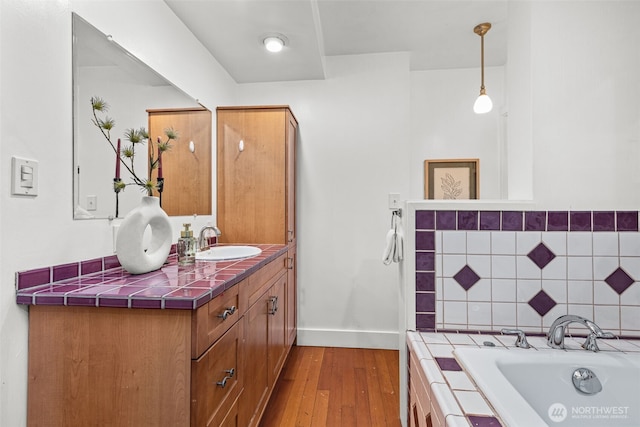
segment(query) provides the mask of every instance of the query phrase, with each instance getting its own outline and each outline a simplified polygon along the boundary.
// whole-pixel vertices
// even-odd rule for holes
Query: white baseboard
[[[298,328],[297,335],[297,345],[304,346],[338,347],[355,348],[387,349],[398,350],[399,342],[399,335],[397,331],[380,331],[346,330],[310,329]]]

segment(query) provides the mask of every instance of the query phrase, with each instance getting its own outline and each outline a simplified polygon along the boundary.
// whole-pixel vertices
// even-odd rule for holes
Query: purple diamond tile
[[[570,231],[591,231],[591,212],[581,212],[575,211],[577,212],[570,212]]]
[[[507,231],[523,231],[523,213],[520,211],[502,211],[502,230]]]
[[[416,292],[416,312],[435,312],[435,293],[431,292],[425,292],[427,293],[420,292]]]
[[[608,212],[593,212],[593,231],[615,231],[615,213],[612,211]]]
[[[639,231],[638,226],[638,211],[626,212],[616,212],[617,226],[617,231]]]
[[[416,272],[416,291],[435,291],[435,272]]]
[[[435,360],[439,366],[441,370],[446,371],[462,371],[462,367],[458,363],[455,358],[451,357],[434,357]]]
[[[416,314],[416,328],[420,331],[435,331],[435,313],[430,313],[426,314],[422,313]]]
[[[458,230],[478,230],[479,223],[478,218],[478,211],[458,211]]]
[[[534,249],[529,252],[527,256],[541,269],[542,269],[550,262],[555,258],[555,254],[543,243],[539,243]]]
[[[500,230],[500,211],[480,211],[480,230]]]
[[[102,258],[98,258],[100,259],[94,259],[81,262],[81,274],[83,275],[92,273],[102,271]]]
[[[502,425],[497,418],[492,416],[474,415],[468,415],[467,417],[471,426],[476,427],[502,427]]]
[[[615,271],[610,274],[605,280],[606,283],[619,294],[621,294],[630,286],[634,283],[634,279],[627,274],[622,268],[618,267]]]
[[[547,217],[547,222],[548,220],[547,229],[549,231],[568,231],[568,212],[564,211],[549,211]]]
[[[435,250],[435,231],[416,231],[416,250]]]
[[[53,267],[53,282],[58,281],[78,276],[79,272],[79,263],[69,263],[71,264],[59,265]]]
[[[545,231],[546,227],[546,211],[530,211],[525,213],[525,231]]]
[[[541,290],[528,302],[531,307],[539,314],[543,316],[549,312],[557,303],[545,292]]]
[[[416,211],[416,229],[427,230],[431,230],[435,229],[435,211]]]
[[[416,271],[434,271],[435,263],[435,256],[434,252],[416,252]]]
[[[51,270],[48,266],[47,268],[41,268],[17,273],[17,288],[18,290],[32,287],[44,284],[50,283],[51,274]]]
[[[436,229],[441,230],[456,230],[456,211],[436,211]]]
[[[455,274],[453,278],[466,290],[468,290],[481,279],[468,265],[465,265],[459,272]]]

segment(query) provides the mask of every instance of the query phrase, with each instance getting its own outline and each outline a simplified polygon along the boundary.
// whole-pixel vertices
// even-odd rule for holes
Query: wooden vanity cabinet
[[[433,427],[433,422],[431,414],[430,389],[428,381],[420,365],[419,360],[414,352],[408,351],[409,355],[409,402],[408,427]]]

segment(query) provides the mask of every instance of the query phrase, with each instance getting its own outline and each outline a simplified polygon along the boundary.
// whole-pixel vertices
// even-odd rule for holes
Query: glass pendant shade
[[[491,111],[493,106],[492,102],[489,96],[485,93],[481,93],[474,103],[473,109],[476,114],[482,114],[487,113]]]

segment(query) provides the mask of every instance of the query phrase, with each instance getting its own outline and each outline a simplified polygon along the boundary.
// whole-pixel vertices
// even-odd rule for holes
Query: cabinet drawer
[[[253,305],[268,289],[272,285],[275,278],[285,271],[287,254],[285,253],[263,267],[248,278],[249,281],[247,285],[243,287],[243,292],[247,292],[242,297],[246,302],[246,306],[247,308]]]
[[[192,359],[198,358],[202,353],[237,321],[241,315],[239,308],[240,303],[239,298],[239,289],[246,287],[246,282],[250,279],[246,279],[227,290],[203,306],[198,309],[192,319]]]
[[[192,361],[191,378],[191,426],[215,426],[214,422],[219,419],[222,414],[227,414],[232,408],[242,389],[243,383],[242,343],[243,329],[243,322],[236,322],[201,358]]]

